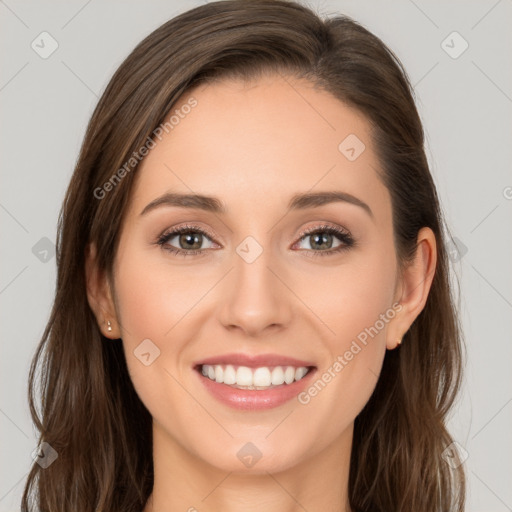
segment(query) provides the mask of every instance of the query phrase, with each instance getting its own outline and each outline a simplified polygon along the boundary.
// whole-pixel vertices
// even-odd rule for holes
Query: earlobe
[[[95,245],[92,243],[86,247],[85,264],[85,273],[88,302],[96,318],[100,330],[105,337],[113,339],[117,339],[121,337],[110,284],[105,273],[99,271],[97,262]]]
[[[435,273],[437,258],[437,248],[435,235],[430,228],[424,227],[418,232],[416,252],[413,261],[407,266],[403,272],[400,285],[401,295],[398,299],[402,307],[395,319],[394,325],[391,325],[388,333],[387,346],[389,350],[395,349],[400,344],[403,337],[425,306],[430,290]]]

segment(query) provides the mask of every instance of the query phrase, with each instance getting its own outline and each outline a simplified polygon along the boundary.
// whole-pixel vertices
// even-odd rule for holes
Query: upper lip
[[[270,354],[250,355],[238,353],[231,353],[212,357],[198,361],[194,365],[195,368],[203,365],[215,365],[228,364],[236,366],[244,366],[254,368],[268,366],[266,367],[277,366],[310,367],[316,366],[311,362],[276,354]]]

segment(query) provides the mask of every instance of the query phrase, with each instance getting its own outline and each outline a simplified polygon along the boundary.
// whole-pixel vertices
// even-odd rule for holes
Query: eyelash
[[[328,233],[336,236],[343,244],[334,249],[326,250],[317,250],[307,249],[304,251],[313,252],[312,256],[327,256],[336,254],[349,249],[355,246],[355,242],[351,235],[346,231],[329,225],[321,225],[313,228],[309,228],[302,232],[299,237],[298,242],[309,235],[320,233]],[[172,231],[159,236],[156,243],[165,250],[173,254],[182,256],[184,257],[198,255],[205,253],[208,249],[190,250],[185,250],[166,245],[168,241],[178,235],[191,232],[195,233],[199,233],[206,236],[210,239],[213,239],[213,236],[202,228],[192,225],[184,225]]]

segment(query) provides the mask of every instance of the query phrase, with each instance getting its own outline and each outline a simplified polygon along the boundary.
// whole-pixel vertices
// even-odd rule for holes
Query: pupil
[[[182,234],[180,237],[180,244],[187,246],[186,249],[199,249],[201,246],[201,234],[191,235],[193,234]],[[195,247],[194,244],[198,244]]]
[[[313,235],[313,243],[311,244],[313,248],[323,248],[319,246],[323,243],[329,244],[327,248],[330,248],[332,244],[332,236],[331,234],[326,233],[322,235],[321,234],[317,234]]]

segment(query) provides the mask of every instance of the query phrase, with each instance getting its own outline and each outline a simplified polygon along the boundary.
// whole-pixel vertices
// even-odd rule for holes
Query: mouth
[[[277,387],[290,385],[301,380],[311,371],[316,368],[313,366],[273,366],[275,367],[264,366],[253,368],[245,366],[233,365],[229,364],[225,365],[205,365],[197,365],[195,369],[203,376],[214,382],[227,385],[235,389],[258,390],[265,390],[272,389]]]
[[[269,409],[282,405],[295,397],[310,383],[317,368],[312,365],[304,366],[284,365],[262,366],[247,366],[232,364],[198,364],[193,367],[207,391],[215,398],[221,402],[233,408],[244,410],[256,410]]]

